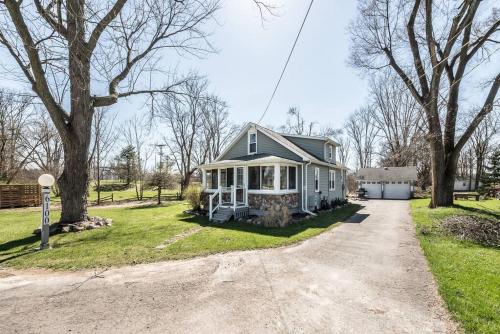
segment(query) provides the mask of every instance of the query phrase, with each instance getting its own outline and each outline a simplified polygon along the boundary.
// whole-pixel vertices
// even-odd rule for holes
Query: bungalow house
[[[248,123],[215,161],[199,166],[202,171],[202,184],[205,208],[209,210],[210,220],[226,221],[232,217],[238,218],[249,214],[262,215],[274,205],[287,206],[290,213],[299,212],[309,213],[320,206],[320,200],[345,199],[345,187],[344,183],[346,168],[337,163],[336,150],[339,144],[326,137],[292,135],[279,133],[253,123]]]
[[[414,184],[417,179],[417,172],[416,167],[412,166],[408,167],[393,167],[371,168],[360,168],[356,174],[356,177],[358,188],[363,188],[366,192],[366,197],[376,199],[408,199],[413,196],[414,188]]]

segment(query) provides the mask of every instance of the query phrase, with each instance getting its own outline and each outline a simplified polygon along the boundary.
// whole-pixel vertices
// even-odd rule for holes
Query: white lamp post
[[[42,188],[42,209],[41,232],[41,241],[40,248],[41,250],[45,249],[50,248],[49,243],[49,236],[50,214],[50,187],[54,184],[55,180],[53,176],[49,174],[43,174],[38,178],[38,182]]]

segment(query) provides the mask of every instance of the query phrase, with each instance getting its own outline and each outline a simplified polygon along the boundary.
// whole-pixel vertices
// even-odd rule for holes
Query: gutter
[[[305,178],[305,186],[304,183],[303,181],[303,185],[303,194],[305,191],[305,195],[303,195],[303,201],[302,199],[303,206],[302,208],[303,212],[307,213],[313,216],[317,216],[318,215],[308,210],[307,188],[307,167],[313,163],[311,162],[306,163],[308,164],[304,164],[303,173],[303,180],[304,181]],[[305,208],[304,205],[304,200],[305,202]]]

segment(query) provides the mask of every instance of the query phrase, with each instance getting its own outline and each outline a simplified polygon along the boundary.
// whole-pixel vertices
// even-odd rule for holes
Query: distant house
[[[208,195],[205,200],[205,207],[210,210],[211,219],[224,221],[233,216],[238,217],[250,214],[263,215],[274,205],[287,206],[290,212],[309,212],[320,206],[321,199],[331,200],[345,198],[345,168],[336,161],[336,151],[339,144],[326,137],[292,135],[279,133],[253,123],[248,123],[214,162],[198,166],[202,171],[202,184],[204,193]]]
[[[367,191],[366,195],[368,198],[381,199],[410,199],[413,195],[415,182],[417,179],[417,172],[416,167],[410,166],[412,167],[393,167],[371,168],[361,168],[356,174],[356,179],[358,188],[363,188]]]
[[[459,192],[475,191],[477,190],[475,186],[475,180],[476,176],[472,174],[472,177],[465,177],[457,176],[454,183],[454,191]],[[481,185],[481,182],[479,182],[479,185]]]

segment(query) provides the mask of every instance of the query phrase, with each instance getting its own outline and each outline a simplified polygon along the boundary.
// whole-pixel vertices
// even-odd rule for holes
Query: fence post
[[[114,193],[111,194],[111,200],[113,204],[114,201]]]

